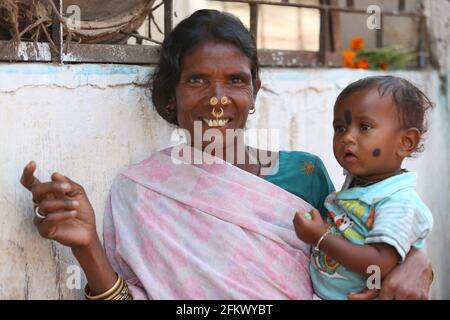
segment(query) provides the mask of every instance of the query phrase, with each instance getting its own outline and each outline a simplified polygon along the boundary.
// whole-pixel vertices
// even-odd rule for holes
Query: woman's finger
[[[296,224],[302,224],[305,218],[303,215],[304,213],[299,212],[295,212],[297,213],[295,214],[293,222],[294,222],[294,226]]]
[[[71,219],[75,218],[77,215],[77,211],[71,210],[72,211],[67,211],[51,213],[46,216],[46,218],[41,220],[37,225],[39,232],[43,237],[51,239],[55,236],[55,232],[57,229],[58,224]]]
[[[59,194],[64,193],[70,191],[70,184],[63,182],[56,182],[52,181],[52,182],[39,183],[35,184],[32,185],[31,191],[33,195],[33,200],[38,203],[39,203],[44,199],[45,199],[48,194]]]
[[[30,161],[24,168],[20,181],[23,186],[27,189],[31,191],[33,185],[38,184],[39,180],[35,177],[34,178],[34,173],[36,169],[36,164],[34,161]]]
[[[364,291],[357,293],[349,293],[347,296],[349,300],[371,300],[376,298],[379,294],[379,290],[375,289],[370,290],[366,288]]]
[[[57,199],[53,200],[47,199],[45,199],[40,202],[39,207],[39,213],[45,216],[46,215],[53,212],[62,211],[66,211],[75,210],[79,207],[79,203],[77,200],[63,199]]]
[[[84,193],[84,191],[83,187],[66,176],[64,176],[56,172],[54,173],[53,173],[51,177],[53,181],[55,181],[63,183],[69,183],[71,187],[70,186],[70,190],[65,194],[71,197],[75,197],[76,196]]]

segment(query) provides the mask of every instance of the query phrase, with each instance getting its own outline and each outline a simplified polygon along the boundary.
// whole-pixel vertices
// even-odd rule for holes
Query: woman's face
[[[194,125],[195,121],[202,129],[202,138],[206,130],[214,128],[220,131],[225,141],[225,130],[230,129],[240,129],[244,128],[248,115],[249,110],[254,104],[254,99],[260,85],[258,80],[257,88],[252,87],[251,60],[236,47],[230,43],[209,41],[200,44],[187,53],[182,59],[180,80],[176,87],[176,103],[178,123],[180,127],[189,131],[194,139]],[[217,97],[216,112],[223,108],[223,114],[218,120],[212,113],[213,108],[210,103],[211,97]],[[227,97],[228,102],[224,106],[221,101],[222,97]],[[210,142],[203,142],[203,148]],[[229,141],[224,144],[232,143]]]

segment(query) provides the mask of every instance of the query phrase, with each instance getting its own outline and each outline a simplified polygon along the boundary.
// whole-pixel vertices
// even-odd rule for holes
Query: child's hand
[[[309,214],[304,212],[300,213],[298,212],[296,213],[293,221],[295,230],[298,237],[303,241],[311,245],[316,245],[321,236],[327,231],[327,226],[323,220],[317,209],[312,209]],[[310,214],[310,217],[307,216]]]

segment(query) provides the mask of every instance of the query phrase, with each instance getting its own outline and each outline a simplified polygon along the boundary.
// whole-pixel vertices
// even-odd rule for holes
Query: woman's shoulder
[[[308,164],[314,166],[318,165],[322,166],[322,161],[319,156],[315,155],[315,154],[303,151],[281,151],[279,152],[280,164],[282,163],[285,165],[303,163]]]
[[[279,174],[283,176],[288,177],[291,179],[296,179],[301,178],[302,182],[309,183],[308,181],[317,181],[317,185],[323,186],[328,185],[332,186],[332,184],[327,171],[323,162],[319,156],[305,151],[280,151],[279,156]],[[335,189],[331,187],[327,189]]]
[[[156,153],[151,153],[148,157],[132,163],[125,167],[119,170],[112,183],[112,187],[120,188],[126,185],[134,184],[139,183],[140,178],[146,177],[144,176],[149,173],[149,168],[153,166],[152,164],[154,157],[158,152],[154,152]]]

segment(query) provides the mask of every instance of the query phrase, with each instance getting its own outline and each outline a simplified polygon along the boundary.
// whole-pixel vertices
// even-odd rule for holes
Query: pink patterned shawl
[[[295,211],[311,209],[310,205],[284,190],[260,178],[227,163],[210,165],[174,164],[171,158],[171,148],[156,153],[146,160],[128,169],[117,177],[112,186],[104,218],[104,244],[108,257],[116,271],[126,279],[134,299],[311,299],[313,293],[308,269],[309,247],[296,237],[292,222]]]

